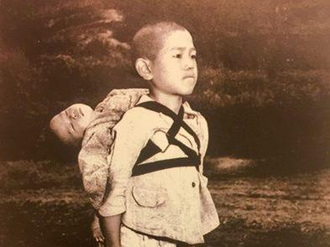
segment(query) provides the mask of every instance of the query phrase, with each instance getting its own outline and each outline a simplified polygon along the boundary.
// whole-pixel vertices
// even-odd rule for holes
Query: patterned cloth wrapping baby
[[[95,209],[99,209],[111,187],[111,181],[109,181],[109,164],[107,161],[111,146],[113,142],[112,129],[127,110],[135,106],[141,96],[149,93],[149,89],[115,89],[110,92],[103,101],[96,106],[95,111],[97,113],[95,118],[89,125],[85,131],[82,143],[82,147],[78,156],[78,161],[79,167],[82,177],[84,188],[89,198],[91,203]]]

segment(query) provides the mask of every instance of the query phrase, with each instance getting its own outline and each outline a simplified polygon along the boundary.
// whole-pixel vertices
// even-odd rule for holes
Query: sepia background
[[[206,246],[330,246],[330,4],[329,0],[133,0],[0,0],[0,246],[96,246],[89,231],[93,212],[83,192],[81,180],[76,162],[77,150],[62,146],[49,132],[48,123],[51,117],[71,104],[78,102],[96,106],[113,88],[147,87],[137,76],[130,62],[130,42],[134,34],[142,25],[159,20],[170,20],[180,23],[192,33],[198,53],[199,79],[194,94],[188,98],[189,102],[207,118],[210,131],[210,141],[205,171],[210,179],[209,186],[217,206],[221,223],[218,229],[206,236]]]

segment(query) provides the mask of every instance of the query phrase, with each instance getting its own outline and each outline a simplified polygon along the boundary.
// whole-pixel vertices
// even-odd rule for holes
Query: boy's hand
[[[97,243],[98,243],[98,247],[104,247],[104,241],[105,239],[102,233],[100,228],[94,228],[93,231],[93,236]]]

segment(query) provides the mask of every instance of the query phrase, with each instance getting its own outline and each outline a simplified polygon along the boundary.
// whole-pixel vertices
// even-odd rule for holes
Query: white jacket
[[[112,187],[109,195],[99,212],[102,216],[109,216],[123,213],[123,223],[130,228],[143,233],[172,239],[193,244],[205,242],[202,236],[219,226],[219,221],[216,209],[207,186],[207,178],[202,175],[203,164],[200,165],[199,173],[195,167],[177,167],[153,172],[138,176],[131,177],[133,167],[141,151],[150,139],[163,151],[140,164],[141,166],[145,163],[182,157],[187,156],[179,147],[169,144],[166,135],[173,122],[172,117],[140,107],[136,107],[126,112],[122,120],[114,127],[114,143],[108,159],[110,163],[110,178],[112,182]],[[190,109],[189,103],[184,103],[184,120],[188,125],[198,136],[201,144],[200,151],[194,139],[185,129],[181,128],[175,138],[197,152],[200,152],[203,160],[207,148],[208,140],[208,132],[206,120],[201,114]],[[153,100],[147,96],[142,96],[138,103]]]

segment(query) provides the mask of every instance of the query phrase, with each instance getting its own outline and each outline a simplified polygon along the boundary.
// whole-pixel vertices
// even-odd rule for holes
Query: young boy
[[[191,35],[184,27],[172,22],[161,22],[145,26],[137,32],[133,39],[133,50],[135,57],[135,67],[139,75],[150,83],[150,94],[142,96],[135,107],[126,112],[121,120],[113,129],[114,142],[108,158],[111,167],[110,176],[112,187],[106,200],[99,210],[104,227],[106,246],[138,247],[143,246],[176,246],[182,243],[195,244],[204,242],[203,235],[216,228],[219,224],[218,216],[212,199],[207,187],[207,178],[203,176],[203,159],[208,145],[208,130],[206,121],[201,114],[191,109],[188,103],[183,101],[183,97],[192,93],[197,81],[197,73],[196,52]]]
[[[52,118],[50,122],[50,128],[61,141],[67,144],[77,146],[82,146],[78,159],[79,166],[82,176],[85,189],[93,206],[96,210],[100,207],[106,193],[106,188],[111,186],[111,181],[108,180],[109,166],[107,160],[107,156],[112,143],[111,134],[111,129],[119,120],[126,111],[134,106],[141,96],[150,92],[146,89],[117,89],[111,91],[103,101],[97,105],[94,112],[90,106],[83,104],[73,104]],[[103,236],[101,232],[98,217],[95,215],[92,225],[92,229],[93,235],[97,242],[103,242]]]

